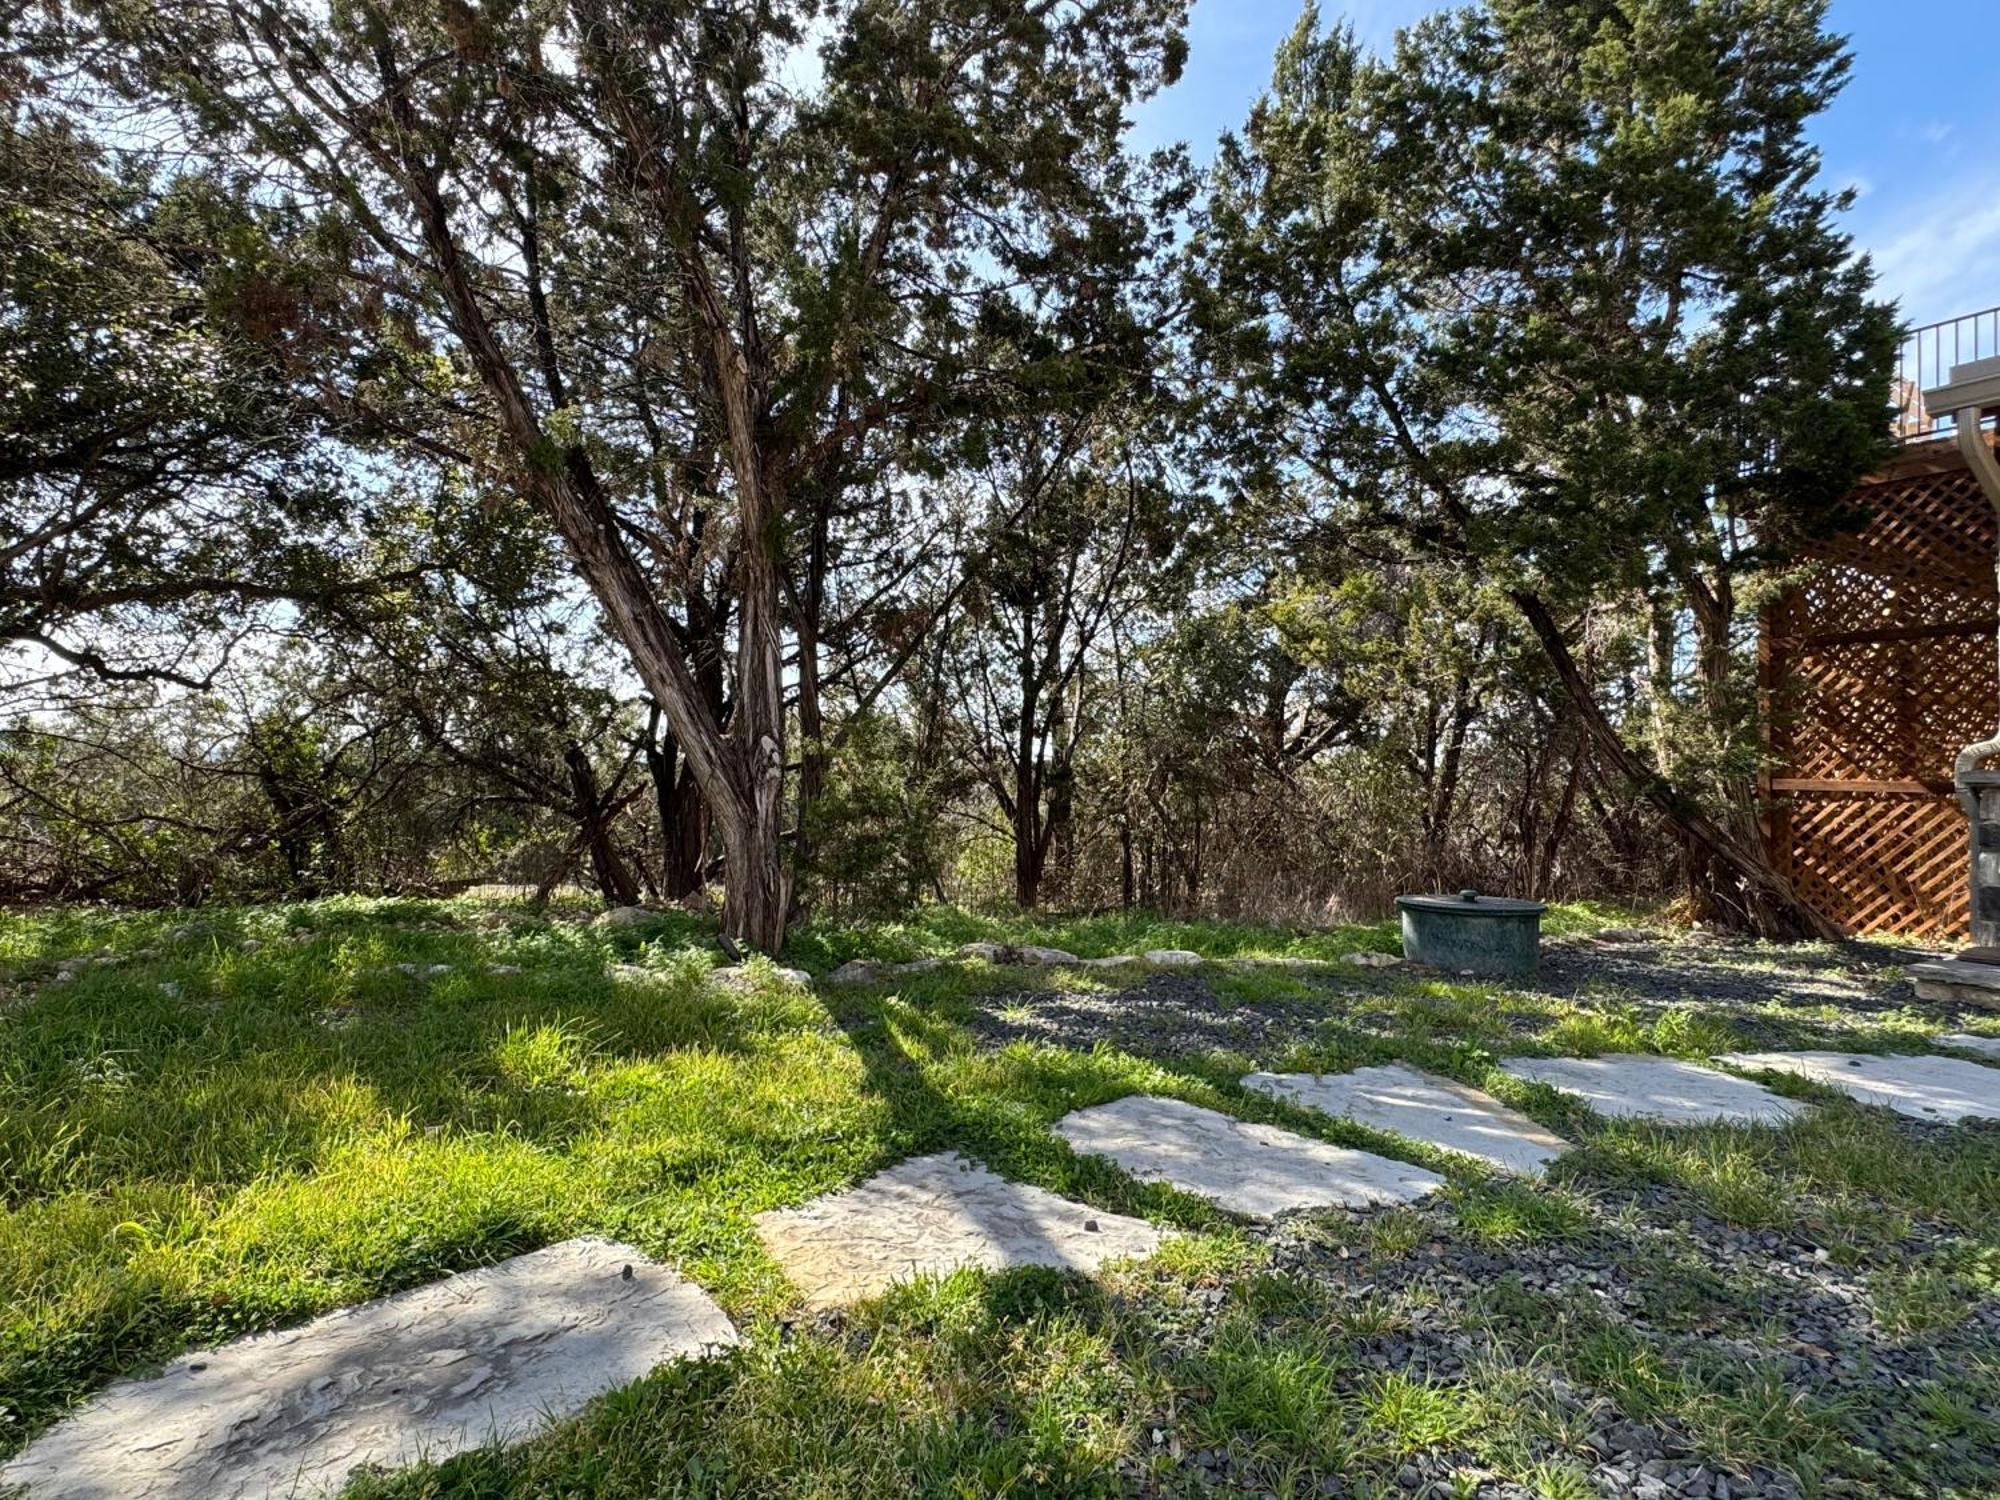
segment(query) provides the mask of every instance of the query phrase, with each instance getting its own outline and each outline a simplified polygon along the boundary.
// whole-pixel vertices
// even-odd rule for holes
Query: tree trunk
[[[718,724],[649,580],[633,555],[585,448],[572,445],[553,466],[545,457],[552,446],[497,335],[488,321],[457,243],[434,168],[409,159],[411,185],[454,328],[492,397],[502,429],[526,461],[523,479],[527,490],[561,534],[576,570],[603,606],[611,629],[626,646],[641,682],[661,707],[711,807],[726,855],[724,926],[733,937],[772,954],[782,947],[790,892],[782,866],[781,800],[784,756],[775,502],[758,447],[745,364],[711,286],[692,263],[684,267],[710,339],[715,391],[725,411],[742,543],[739,559],[738,702],[727,734]],[[400,112],[407,113],[408,99],[395,95]]]
[[[791,912],[791,880],[783,857],[785,743],[777,571],[768,508],[747,498],[741,501],[745,534],[740,558],[741,598],[737,701],[730,735],[738,783],[736,803],[718,821],[725,853],[725,928],[741,942],[773,955],[781,951]]]
[[[725,929],[736,941],[771,955],[781,952],[790,915],[790,883],[782,855],[782,811],[778,797],[768,795],[744,810],[742,816],[717,819],[724,849]]]
[[[1572,655],[1558,623],[1544,601],[1531,591],[1513,590],[1509,595],[1535,634],[1583,726],[1611,766],[1646,795],[1674,831],[1738,883],[1738,904],[1733,915],[1755,935],[1789,941],[1805,938],[1836,940],[1843,936],[1837,926],[1802,901],[1786,877],[1773,866],[1762,849],[1744,846],[1634,751],[1606,715]]]
[[[800,765],[797,789],[798,807],[791,864],[801,884],[807,879],[812,861],[813,813],[826,788],[830,767],[820,683],[820,637],[824,613],[829,540],[828,512],[823,499],[815,496],[803,587],[795,599],[793,631],[797,649],[797,707],[800,741]],[[795,901],[804,897],[795,890]]]
[[[1032,758],[1016,761],[1012,824],[1014,848],[1015,901],[1022,910],[1032,910],[1038,905],[1045,847],[1040,828],[1040,793],[1036,767]]]
[[[709,832],[707,811],[699,788],[685,766],[671,731],[662,731],[657,705],[651,713],[643,748],[651,781],[663,840],[661,894],[667,900],[680,901],[699,892],[704,884]]]
[[[1674,769],[1673,728],[1677,622],[1671,602],[1662,595],[1656,594],[1648,598],[1648,697],[1650,716],[1651,748],[1656,768],[1661,776],[1671,778]]]
[[[564,747],[564,759],[579,822],[579,836],[590,857],[595,880],[606,899],[620,906],[636,904],[639,894],[638,883],[610,837],[610,822],[616,811],[603,794],[594,768],[582,747],[572,742]]]
[[[1118,826],[1120,853],[1121,908],[1128,911],[1134,906],[1137,892],[1134,848],[1128,809],[1127,815],[1121,818]]]
[[[1531,899],[1544,899],[1552,887],[1554,874],[1563,843],[1573,822],[1576,803],[1583,782],[1587,749],[1579,733],[1572,745],[1568,772],[1562,796],[1541,842],[1539,852],[1532,865],[1530,888],[1527,893]]]

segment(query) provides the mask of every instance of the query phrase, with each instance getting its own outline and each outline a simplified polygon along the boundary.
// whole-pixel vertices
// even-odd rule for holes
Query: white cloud
[[[1878,194],[1869,200],[1869,213],[1853,226],[1857,244],[1873,256],[1881,292],[1897,300],[1906,319],[1918,324],[1938,321],[2000,305],[2000,172],[1988,167],[1955,180],[1921,200],[1897,202]]]

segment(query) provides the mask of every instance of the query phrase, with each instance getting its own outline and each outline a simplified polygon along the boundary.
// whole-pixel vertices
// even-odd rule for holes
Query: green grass
[[[1410,1457],[1438,1457],[1461,1493],[1494,1474],[1549,1495],[1587,1494],[1592,1410],[1664,1424],[1716,1464],[1783,1470],[1822,1494],[1976,1495],[1995,1457],[2000,1351],[1961,1344],[1926,1377],[1860,1398],[1822,1399],[1798,1379],[1768,1311],[1778,1269],[1754,1247],[1736,1258],[1697,1254],[1696,1236],[1775,1234],[1820,1248],[1851,1280],[1881,1338],[1913,1353],[1958,1334],[1966,1307],[2000,1289],[2000,1131],[1925,1132],[1791,1080],[1822,1107],[1791,1128],[1670,1130],[1606,1121],[1498,1071],[1505,1054],[1650,1050],[1694,1059],[1736,1043],[1733,1017],[1697,997],[1667,1008],[1607,990],[1575,1001],[1512,987],[1340,969],[1337,996],[1287,970],[1206,970],[1221,1005],[1321,997],[1326,1020],[1285,1062],[1325,1070],[1400,1059],[1491,1089],[1579,1143],[1543,1184],[1494,1178],[1475,1165],[1241,1090],[1241,1057],[1151,1062],[1109,1049],[979,1048],[964,1023],[988,992],[1118,980],[958,965],[863,989],[804,991],[766,975],[745,993],[712,985],[710,927],[681,913],[632,929],[490,902],[339,900],[188,915],[66,910],[0,916],[0,1453],[10,1452],[108,1379],[249,1330],[270,1328],[580,1233],[610,1234],[677,1266],[717,1297],[748,1335],[725,1359],[661,1371],[527,1445],[359,1482],[359,1496],[416,1496],[1313,1494],[1326,1474],[1387,1494]],[[1006,1175],[1186,1232],[1153,1259],[1088,1282],[1044,1272],[956,1276],[897,1291],[836,1320],[798,1321],[793,1292],[757,1242],[751,1219],[945,1146],[975,1154]],[[1207,1204],[1070,1153],[1046,1128],[1064,1112],[1141,1089],[1431,1165],[1451,1178],[1436,1200],[1367,1216],[1315,1215],[1285,1231],[1317,1273],[1274,1266],[1271,1246]],[[1386,924],[1307,932],[1117,916],[1036,922],[933,909],[894,925],[808,928],[786,959],[821,974],[854,956],[914,959],[974,941],[1031,941],[1091,956],[1176,946],[1221,959],[1393,949]],[[1759,1020],[1804,1045],[1908,1049],[1938,1028],[1921,1014],[1859,1017],[1774,1002]],[[1525,1255],[1621,1269],[1623,1302],[1589,1286],[1529,1285],[1505,1269]],[[1450,1334],[1469,1352],[1450,1377],[1374,1360],[1398,1341]],[[1431,1273],[1441,1246],[1477,1251],[1500,1268],[1470,1292]],[[1558,907],[1550,930],[1583,933],[1631,914]]]

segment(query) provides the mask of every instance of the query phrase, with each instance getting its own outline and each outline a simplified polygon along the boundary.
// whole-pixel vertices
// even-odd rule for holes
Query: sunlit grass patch
[[[1366,1241],[1368,1252],[1376,1257],[1397,1258],[1408,1255],[1429,1237],[1430,1229],[1425,1217],[1414,1209],[1396,1208],[1379,1213],[1367,1222]]]
[[[1389,1372],[1367,1383],[1359,1400],[1363,1423],[1399,1456],[1430,1448],[1456,1446],[1479,1425],[1479,1403],[1462,1389],[1417,1379],[1398,1372]]]
[[[1871,1312],[1877,1325],[1887,1334],[1900,1338],[1920,1337],[1954,1325],[1965,1316],[1969,1290],[1944,1271],[1932,1266],[1906,1271],[1882,1271],[1869,1278],[1868,1287]]]
[[[1192,1440],[1209,1446],[1246,1446],[1250,1456],[1267,1460],[1300,1459],[1332,1469],[1358,1455],[1358,1411],[1345,1391],[1345,1363],[1336,1344],[1318,1329],[1272,1335],[1247,1318],[1235,1317],[1220,1326],[1205,1352],[1188,1361],[1181,1378],[1207,1395],[1189,1410],[1187,1425]]]
[[[1460,1224],[1477,1238],[1500,1243],[1534,1243],[1570,1241],[1582,1237],[1591,1222],[1590,1210],[1576,1195],[1559,1187],[1537,1187],[1515,1179],[1502,1177],[1451,1186],[1447,1194]]]
[[[1504,1018],[1505,1006],[1499,986],[1428,979],[1396,979],[1393,990],[1356,1008],[1393,1019],[1399,1033],[1412,1040],[1449,1039],[1461,1043],[1473,1040],[1496,1042],[1510,1035]]]
[[[1703,1060],[1749,1023],[1874,1049],[1931,1034],[1935,1017],[1648,1000],[1608,984],[1566,995],[1399,971],[1204,968],[1170,976],[1190,1000],[1326,1009],[1287,1058],[1248,1038],[1240,1055],[1138,1057],[1111,1045],[998,1044],[983,1019],[1056,990],[1114,995],[1144,975],[950,964],[870,986],[798,988],[753,962],[747,984],[717,984],[712,921],[678,914],[628,930],[572,911],[458,898],[448,902],[351,900],[199,914],[0,916],[0,1358],[1,1450],[107,1379],[194,1344],[299,1319],[578,1233],[606,1233],[674,1265],[716,1296],[746,1332],[746,1345],[711,1363],[665,1369],[521,1448],[361,1482],[362,1496],[1050,1494],[1314,1493],[1330,1474],[1358,1493],[1398,1493],[1405,1460],[1464,1490],[1493,1475],[1550,1495],[1585,1494],[1593,1433],[1613,1417],[1658,1425],[1734,1475],[1765,1464],[1848,1494],[1964,1493],[1992,1449],[2000,1375],[1967,1314],[2000,1283],[2000,1131],[1924,1128],[1789,1079],[1775,1085],[1815,1105],[1786,1128],[1666,1127],[1599,1119],[1569,1097],[1500,1072],[1510,1053],[1633,1050]],[[1082,1277],[1046,1270],[937,1277],[829,1317],[807,1317],[755,1232],[755,1214],[850,1185],[906,1157],[946,1148],[979,1157],[1005,1176],[1176,1230],[1157,1254]],[[1068,1111],[1143,1091],[1445,1171],[1448,1187],[1412,1206],[1291,1216],[1273,1231],[1069,1149],[1048,1128]],[[1577,1144],[1541,1181],[1520,1180],[1242,1089],[1249,1067],[1328,1072],[1395,1060],[1489,1089]],[[977,940],[1030,941],[1086,954],[1185,946],[1220,959],[1394,948],[1386,923],[1313,933],[1123,916],[1062,921],[932,911],[887,927],[808,928],[785,960],[820,973],[856,953],[911,959]],[[1812,1388],[1849,1345],[1813,1353],[1787,1321],[1787,1296],[1832,1281],[1868,1358],[1902,1358],[1896,1383]],[[1204,1448],[1228,1455],[1227,1480],[1194,1462]]]
[[[1775,1131],[1754,1127],[1722,1125],[1685,1127],[1658,1126],[1644,1121],[1617,1121],[1603,1129],[1569,1165],[1573,1179],[1594,1179],[1621,1186],[1656,1183],[1683,1190],[1703,1209],[1726,1223],[1758,1229],[1791,1222],[1799,1212],[1797,1194],[1806,1184],[1784,1172],[1785,1153]]]
[[[1543,1032],[1539,1040],[1546,1049],[1558,1055],[1589,1057],[1608,1054],[1646,1051],[1651,1029],[1631,1005],[1599,1010],[1575,1011],[1561,1018]]]

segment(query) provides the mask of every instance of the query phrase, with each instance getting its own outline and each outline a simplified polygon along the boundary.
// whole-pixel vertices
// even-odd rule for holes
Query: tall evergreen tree
[[[351,433],[503,482],[558,533],[698,781],[723,849],[728,930],[755,947],[781,947],[792,893],[786,858],[789,687],[810,714],[819,667],[810,558],[861,474],[939,463],[962,415],[998,387],[1099,357],[1125,281],[1154,231],[1142,174],[1121,147],[1127,107],[1178,71],[1185,0],[995,5],[988,0],[793,0],[354,3],[329,7],[264,0],[196,0],[164,10],[86,2],[70,15],[97,74],[145,106],[171,105],[199,146],[252,163],[265,181],[272,243],[247,254],[252,281],[286,286],[291,323],[276,332],[304,392]],[[717,580],[728,623],[706,633],[685,614],[691,576]],[[726,655],[726,692],[704,679],[704,660]],[[787,637],[808,647],[787,667]]]
[[[1199,260],[1208,350],[1251,447],[1246,466],[1267,484],[1310,494],[1321,525],[1369,534],[1500,583],[1543,649],[1596,750],[1644,790],[1709,874],[1718,902],[1741,922],[1770,934],[1826,931],[1768,859],[1749,792],[1751,706],[1730,681],[1742,659],[1737,599],[1745,577],[1783,557],[1796,538],[1835,519],[1850,484],[1885,452],[1893,312],[1870,298],[1871,273],[1834,222],[1847,198],[1817,184],[1818,154],[1805,129],[1841,86],[1849,61],[1820,0],[1492,0],[1431,18],[1402,34],[1390,60],[1374,59],[1309,9],[1280,55],[1272,88],[1221,158]],[[1704,709],[1739,752],[1719,781],[1670,776],[1635,748],[1577,660],[1574,630],[1592,608],[1665,590],[1693,614]]]

